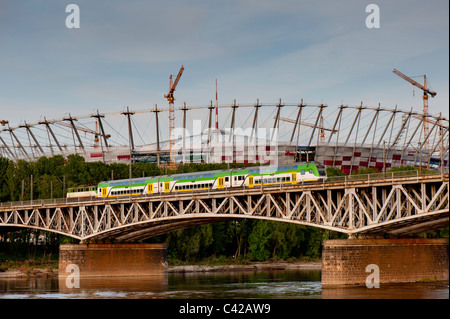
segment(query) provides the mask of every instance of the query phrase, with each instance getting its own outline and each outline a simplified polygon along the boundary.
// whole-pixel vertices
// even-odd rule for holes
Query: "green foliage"
[[[341,171],[338,167],[327,167],[326,170],[327,177],[340,176],[344,176],[345,174],[345,173]]]
[[[269,223],[263,220],[258,220],[255,227],[249,237],[249,247],[250,251],[249,255],[250,259],[261,261],[269,259],[270,253],[270,233]]]
[[[356,172],[354,171],[353,170],[352,175],[372,174],[379,173],[379,171],[375,168],[370,167],[366,168],[362,167],[364,168],[359,168]]]
[[[402,165],[404,166],[393,167],[387,170],[387,172],[402,171],[416,170],[420,169],[409,165]]]

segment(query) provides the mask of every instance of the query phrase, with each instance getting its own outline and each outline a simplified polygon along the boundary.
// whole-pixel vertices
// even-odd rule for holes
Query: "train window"
[[[229,181],[229,177],[227,177],[229,176],[225,177],[225,182],[228,182]]]
[[[301,175],[304,175],[305,174],[305,170],[301,170]]]

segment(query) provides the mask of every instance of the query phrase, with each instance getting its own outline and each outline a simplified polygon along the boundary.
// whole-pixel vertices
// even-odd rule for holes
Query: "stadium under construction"
[[[400,109],[396,107],[367,106],[362,103],[356,106],[346,105],[333,106],[300,102],[295,104],[278,103],[262,104],[257,99],[256,103],[242,105],[235,102],[227,105],[188,106],[184,104],[171,110],[155,106],[140,110],[127,108],[115,113],[96,113],[83,116],[67,116],[63,118],[15,125],[3,122],[4,127],[0,132],[0,156],[15,160],[35,160],[43,156],[79,154],[87,161],[102,161],[108,163],[153,162],[159,165],[173,165],[192,162],[202,163],[240,163],[283,164],[298,161],[316,161],[328,166],[335,166],[347,174],[360,168],[372,167],[381,170],[402,165],[411,165],[448,172],[449,144],[449,120],[441,115],[437,116]],[[167,114],[173,112],[173,126],[167,123]]]

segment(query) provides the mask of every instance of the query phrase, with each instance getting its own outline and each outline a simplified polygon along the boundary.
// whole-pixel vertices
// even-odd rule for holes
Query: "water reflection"
[[[173,274],[169,279],[169,285],[171,292],[171,297],[188,298],[278,298],[297,298],[320,297],[320,270],[304,270],[300,271],[265,271],[251,272],[203,273]],[[195,287],[194,291],[191,287]]]
[[[58,280],[59,292],[63,294],[81,294],[84,296],[92,295],[92,298],[126,298],[132,294],[144,292],[150,296],[167,290],[168,284],[168,277],[166,273],[165,275],[161,275],[137,277],[114,277],[106,278],[102,277],[86,278],[81,278],[79,284],[79,288],[72,288],[72,285],[67,285],[64,278],[59,278]]]
[[[383,285],[379,288],[369,289],[365,287],[335,288],[321,288],[321,270],[279,270],[277,271],[252,271],[169,274],[160,276],[144,277],[99,278],[81,279],[79,288],[67,288],[65,281],[57,278],[0,279],[0,299],[19,299],[23,298],[42,299],[184,299],[198,299],[207,298],[212,299],[253,298],[276,299],[309,299],[313,298],[336,299],[380,299],[384,298],[395,299],[449,299],[449,289],[448,282],[432,283],[419,283],[388,285]]]
[[[364,286],[356,287],[334,288],[322,288],[322,297],[328,299],[449,299],[449,287],[448,282],[425,282],[423,283],[413,283],[391,284],[381,284],[379,288],[375,288],[369,289]]]

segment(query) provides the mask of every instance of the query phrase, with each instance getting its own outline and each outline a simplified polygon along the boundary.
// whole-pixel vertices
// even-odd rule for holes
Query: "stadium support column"
[[[318,125],[320,117],[321,117],[324,106],[325,108],[326,106],[322,104],[319,106],[319,110],[318,115],[315,122],[310,138],[308,144],[308,146],[310,146],[316,129]],[[309,161],[309,151],[308,149],[307,156],[307,161]],[[316,149],[317,150],[318,143],[317,142]]]
[[[104,143],[106,148],[108,149],[109,147],[107,139],[108,137],[109,139],[110,135],[106,135],[103,126],[103,122],[102,124],[101,118],[102,118],[106,117],[104,115],[100,115],[98,110],[97,109],[97,114],[92,115],[91,117],[96,118],[97,120],[98,125],[100,129],[101,134],[103,138]],[[103,161],[105,162],[105,154],[103,150],[103,144],[101,144],[102,150]]]
[[[158,110],[156,103],[153,111],[151,111],[155,113],[156,131],[156,137],[157,143],[156,150],[157,162],[157,166],[160,167],[160,147],[159,132],[159,128],[158,113],[162,111]]]
[[[41,146],[37,140],[35,136],[31,130],[29,125],[25,122],[24,125],[18,126],[26,129],[28,134],[31,136],[35,143],[37,148],[38,148],[42,155],[44,152]]]
[[[183,142],[182,140],[183,146],[182,154],[183,158],[182,163],[185,163],[186,161],[186,153],[185,155],[186,147],[185,141],[186,139],[186,111],[189,110],[186,106],[186,102],[184,102],[184,106],[181,110],[183,111]]]
[[[277,107],[277,111],[274,123],[273,130],[271,135],[271,139],[270,142],[272,142],[275,130],[278,128],[279,128],[279,118],[281,107],[285,106],[282,103],[281,105],[281,100],[280,98],[279,103],[276,107]]]
[[[69,121],[73,130],[74,131],[79,143],[82,150],[84,151],[84,146],[77,129],[74,123],[74,119],[71,116],[69,112],[69,116],[70,117],[62,119],[65,121]],[[75,146],[75,151],[76,149],[76,144]]]
[[[255,105],[254,104],[255,110],[255,112],[252,127],[251,135],[249,141],[249,143],[251,143],[253,138],[253,135],[255,135],[255,140],[254,138],[255,144],[255,160],[257,155],[258,156],[258,160],[260,163],[262,159],[260,157],[259,159],[258,146],[257,125],[258,115],[258,110],[261,106],[259,102],[259,99],[257,99],[257,101]]]
[[[236,100],[234,100],[234,104],[230,107],[232,107],[232,117],[231,121],[230,130],[229,142],[232,141],[232,163],[236,162],[235,161],[235,138],[234,134],[235,126],[235,116],[236,108],[238,107],[236,104]],[[256,155],[258,154],[255,154],[255,162],[257,158]]]
[[[135,148],[134,146],[134,142],[133,137],[131,123],[131,115],[134,115],[135,113],[129,111],[129,107],[127,107],[127,112],[123,112],[120,114],[127,116],[128,122],[129,140],[130,153],[131,152],[133,152]],[[131,154],[130,155],[131,157]]]
[[[61,145],[60,145],[58,140],[57,140],[55,135],[49,124],[50,122],[47,121],[45,117],[43,122],[38,122],[38,124],[44,124],[46,127],[48,132],[50,133],[59,149],[61,153],[62,155],[63,153],[63,151]],[[53,156],[53,149],[50,142],[50,147]],[[49,140],[50,141],[50,137]]]
[[[213,105],[212,100],[211,103],[209,107],[208,106],[209,111],[209,115],[208,130],[208,134],[206,146],[208,147],[208,152],[207,163],[210,163],[211,159],[211,135],[212,117],[212,112],[215,108]],[[201,155],[203,159],[203,154],[201,154]]]

